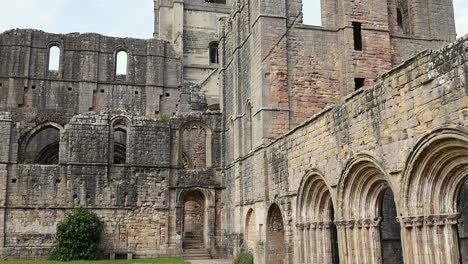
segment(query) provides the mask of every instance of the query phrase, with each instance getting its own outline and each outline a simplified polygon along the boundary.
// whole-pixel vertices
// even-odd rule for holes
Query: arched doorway
[[[380,216],[382,220],[380,226],[381,243],[382,251],[382,262],[385,264],[403,264],[403,254],[401,242],[401,230],[399,222],[397,220],[397,213],[396,206],[394,200],[394,196],[390,188],[388,188],[383,191],[383,194],[381,200]]]
[[[270,207],[267,218],[266,239],[266,263],[271,264],[284,264],[285,252],[286,249],[285,244],[285,233],[282,213],[278,205],[274,204]]]
[[[255,249],[257,238],[255,213],[253,209],[250,209],[247,214],[246,218],[245,231],[245,239],[247,250],[251,251],[252,253]]]
[[[399,236],[395,234],[395,230],[399,230],[398,223],[396,219],[396,207],[391,187],[388,178],[381,166],[371,157],[367,155],[360,155],[349,162],[343,174],[338,187],[338,201],[340,225],[340,241],[343,245],[340,248],[340,256],[344,256],[343,263],[361,263],[365,264],[382,263],[403,263],[401,240]]]
[[[401,218],[404,225],[402,235],[405,239],[405,263],[467,263],[468,256],[467,247],[467,233],[466,220],[468,216],[466,182],[468,178],[468,133],[454,129],[440,129],[423,138],[419,144],[415,146],[407,162],[403,183],[401,199],[403,203],[403,214]]]
[[[335,217],[334,208],[329,188],[320,173],[315,171],[305,176],[298,193],[297,230],[297,241],[298,241],[296,257],[296,262],[301,263],[331,263],[335,264],[339,263],[339,256],[337,234],[337,230],[334,221]]]
[[[186,192],[183,198],[183,248],[187,248],[199,246],[203,246],[205,241],[206,227],[205,198],[202,192],[197,190]]]

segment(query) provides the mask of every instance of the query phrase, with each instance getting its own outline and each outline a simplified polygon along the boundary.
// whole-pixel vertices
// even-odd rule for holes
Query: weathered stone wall
[[[123,251],[133,252],[137,256],[174,255],[180,252],[181,241],[177,233],[176,223],[178,216],[173,215],[180,200],[185,197],[178,195],[181,191],[200,186],[214,191],[221,188],[220,162],[220,158],[211,158],[210,166],[199,167],[186,172],[178,165],[182,162],[177,150],[181,147],[180,129],[188,122],[197,122],[203,124],[212,135],[209,139],[212,143],[205,154],[220,157],[220,114],[212,114],[193,116],[183,116],[163,122],[144,117],[126,114],[88,112],[74,117],[61,130],[59,165],[22,164],[13,159],[2,161],[1,186],[2,214],[5,214],[5,230],[1,232],[6,237],[2,241],[1,254],[6,257],[43,257],[53,242],[56,225],[68,211],[75,207],[86,207],[96,212],[104,223],[105,230],[101,246],[104,253]],[[111,148],[109,142],[111,131],[110,127],[118,119],[128,119],[128,155],[126,164],[113,166]],[[6,112],[1,112],[5,120],[2,129],[2,142],[20,130],[11,126],[11,116]],[[220,221],[213,218],[219,217],[220,204],[215,204],[213,196],[213,211],[209,222]],[[10,145],[2,144],[2,153],[9,153]],[[209,247],[216,255],[216,240]],[[12,142],[11,149],[15,149],[20,145],[16,142]],[[216,236],[220,230],[213,230],[209,235]],[[25,253],[37,247],[38,252]],[[22,138],[20,134],[15,138]]]
[[[319,173],[325,182],[335,207],[336,223],[350,225],[350,220],[358,221],[359,217],[349,218],[345,212],[361,208],[354,200],[345,199],[340,195],[353,186],[344,184],[353,165],[361,159],[372,160],[380,169],[386,183],[391,189],[395,198],[396,209],[400,217],[406,214],[403,205],[406,196],[402,192],[408,168],[408,161],[422,139],[458,130],[467,139],[466,128],[468,124],[468,96],[466,79],[468,75],[468,40],[464,39],[440,51],[426,51],[376,80],[375,85],[353,93],[342,104],[326,109],[268,145],[257,149],[249,155],[233,162],[226,169],[226,186],[225,199],[232,202],[226,205],[225,217],[227,233],[231,236],[243,236],[247,212],[251,209],[255,210],[258,236],[256,255],[260,256],[259,263],[267,258],[264,243],[268,243],[265,233],[267,214],[271,204],[278,204],[282,210],[284,224],[295,230],[301,208],[296,207],[301,197],[296,196],[310,173]],[[376,253],[380,249],[360,244],[352,244],[347,231],[339,231],[340,259],[343,263],[355,263],[370,247]],[[431,253],[415,253],[416,248],[430,247],[433,238],[428,237],[429,242],[415,242],[409,238],[402,237],[406,262],[410,263],[419,257],[429,259]],[[301,233],[299,227],[294,234],[286,232],[287,251],[290,259],[294,256],[294,263],[301,263],[305,260],[298,259],[303,249],[299,242]],[[365,197],[368,186],[364,185],[355,195]],[[447,245],[446,250],[441,253],[447,256],[452,254],[449,249],[457,250],[453,245]],[[377,259],[368,259],[369,263],[378,263]],[[366,207],[366,211],[373,212],[373,207]],[[346,247],[354,247],[353,251],[348,252]],[[350,227],[338,226],[344,230]],[[433,249],[425,252],[437,251]],[[378,239],[374,244],[379,244]]]
[[[34,30],[11,30],[0,35],[0,55],[2,59],[0,63],[0,92],[4,95],[0,99],[0,108],[14,108],[25,114],[26,121],[28,109],[34,108],[69,117],[78,113],[90,111],[99,111],[112,108],[122,108],[139,114],[153,117],[163,113],[171,115],[177,111],[176,103],[179,98],[179,89],[182,79],[182,72],[180,59],[168,43],[158,40],[142,40],[106,37],[96,34],[50,34]],[[128,73],[124,76],[116,76],[116,53],[120,50],[128,51]],[[58,72],[48,71],[49,59],[49,48],[53,45],[58,45],[61,51],[60,58],[60,66]]]

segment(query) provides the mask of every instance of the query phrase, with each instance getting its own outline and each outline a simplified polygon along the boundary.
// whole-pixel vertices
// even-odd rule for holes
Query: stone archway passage
[[[468,134],[454,129],[446,129],[436,132],[423,139],[415,148],[409,159],[403,182],[402,194],[403,210],[402,222],[404,226],[402,234],[405,239],[405,263],[464,263],[468,253],[464,252],[466,232],[463,221],[466,217],[464,214],[466,205],[464,200],[467,195],[464,187],[468,178]]]
[[[337,237],[337,231],[334,222],[335,215],[330,192],[322,176],[317,173],[313,173],[305,177],[304,181],[300,188],[298,197],[297,234],[298,241],[296,255],[296,261],[299,263],[331,263],[335,264],[339,263],[339,259]]]
[[[184,203],[184,211],[183,234],[183,247],[191,246],[194,244],[202,245],[204,241],[205,231],[205,198],[203,194],[199,191],[190,191],[185,194],[183,199]]]
[[[386,263],[402,263],[401,246],[401,241],[398,236],[394,236],[393,232],[396,219],[385,219],[382,209],[387,213],[387,218],[393,217],[395,206],[392,192],[386,175],[383,170],[373,158],[366,155],[362,155],[350,162],[347,167],[340,182],[338,192],[338,199],[339,217],[340,221],[336,221],[338,226],[340,243],[340,263],[356,263],[356,260],[363,264]],[[382,235],[387,235],[392,238],[387,240],[382,240]],[[391,230],[382,232],[382,227]],[[383,251],[382,246],[388,247]],[[381,225],[384,218],[385,222]]]
[[[285,256],[285,233],[283,219],[280,209],[277,204],[273,204],[270,208],[268,212],[266,234],[266,246],[267,244],[266,253],[266,263],[271,264],[283,264]]]
[[[245,236],[246,246],[248,250],[253,251],[255,250],[255,247],[257,239],[256,224],[255,213],[253,209],[250,209],[247,214],[246,219],[245,232]]]

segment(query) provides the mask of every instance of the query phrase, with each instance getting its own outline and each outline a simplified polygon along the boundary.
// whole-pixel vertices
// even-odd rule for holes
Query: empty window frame
[[[362,24],[358,22],[352,22],[353,29],[354,47],[355,50],[360,51],[362,50]]]
[[[56,45],[54,45],[49,47],[49,52],[48,71],[59,71],[60,61],[60,56],[61,50],[60,52],[60,47]]]
[[[116,75],[127,75],[128,67],[128,54],[125,50],[121,50],[116,53],[116,61],[115,65],[116,71]]]
[[[365,84],[365,78],[356,78],[354,79],[355,85],[355,89],[356,91],[363,87]]]
[[[211,42],[209,45],[209,53],[210,63],[213,64],[218,64],[219,62],[219,54],[218,49],[219,45],[218,42]]]
[[[403,28],[403,16],[402,12],[400,8],[397,8],[397,21],[398,25],[402,30]]]

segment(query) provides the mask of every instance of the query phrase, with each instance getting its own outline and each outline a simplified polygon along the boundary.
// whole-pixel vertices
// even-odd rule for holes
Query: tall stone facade
[[[256,263],[464,263],[468,261],[468,230],[464,223],[468,216],[468,83],[468,38],[456,41],[452,1],[408,0],[368,1],[322,0],[322,27],[303,25],[301,0],[224,1],[220,0],[197,1],[157,0],[155,4],[155,38],[150,40],[114,38],[93,34],[51,34],[35,30],[12,30],[0,34],[0,243],[1,257],[44,258],[53,242],[56,224],[74,207],[85,207],[97,212],[105,226],[101,247],[102,255],[131,253],[136,257],[182,254],[195,243],[213,257],[234,256],[242,250],[252,251]]]

